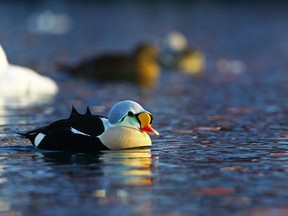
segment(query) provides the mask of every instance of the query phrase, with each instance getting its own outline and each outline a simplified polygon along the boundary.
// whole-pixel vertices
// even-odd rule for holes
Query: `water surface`
[[[19,101],[1,99],[0,118],[0,215],[120,215],[216,215],[279,216],[288,214],[287,197],[288,152],[287,111],[287,21],[286,5],[272,4],[251,5],[233,4],[192,3],[187,5],[172,3],[165,4],[157,3],[118,4],[42,3],[27,6],[21,3],[8,3],[2,3],[0,15],[0,38],[13,62],[31,67],[54,78],[60,86],[60,93],[54,98],[23,98]],[[103,52],[109,50],[129,50],[137,42],[144,40],[154,41],[173,30],[183,31],[190,41],[202,48],[207,57],[207,69],[202,77],[197,78],[164,69],[157,89],[141,90],[131,84],[107,84],[76,80],[57,73],[54,62],[61,61],[75,62],[95,52]],[[94,114],[106,115],[114,103],[127,98],[138,101],[154,115],[153,127],[160,132],[160,136],[152,136],[153,146],[149,148],[85,153],[70,153],[38,150],[15,133],[46,125],[55,120],[69,117],[72,103],[81,113],[89,106]],[[57,35],[32,31],[27,23],[29,17],[45,10],[67,14],[71,19],[71,28],[66,34]],[[222,58],[241,61],[246,67],[240,74],[222,73],[216,67],[217,61]]]

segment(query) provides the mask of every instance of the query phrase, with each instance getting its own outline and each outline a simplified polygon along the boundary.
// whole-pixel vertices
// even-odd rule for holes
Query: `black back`
[[[26,133],[18,133],[21,135],[29,139],[34,146],[35,137],[40,133],[45,134],[45,137],[40,143],[37,147],[42,149],[53,150],[78,151],[86,151],[103,150],[108,149],[101,141],[97,136],[101,135],[104,131],[104,126],[102,120],[99,118],[106,118],[98,115],[92,115],[90,110],[87,106],[86,114],[79,114],[73,105],[69,119],[63,119],[56,121],[45,127],[43,127],[30,131]],[[72,128],[75,130],[79,131],[79,133],[72,132]]]

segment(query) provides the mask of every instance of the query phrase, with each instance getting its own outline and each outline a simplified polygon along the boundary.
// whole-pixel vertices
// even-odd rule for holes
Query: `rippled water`
[[[5,18],[17,5],[5,3],[0,14],[0,25],[7,26],[14,22],[18,24],[26,17],[45,8],[66,13],[73,18],[74,30],[64,36],[28,34],[25,25],[18,27],[14,25],[5,32],[1,32],[1,39],[14,59],[37,67],[45,72],[54,67],[50,63],[64,58],[72,61],[93,51],[92,42],[97,41],[97,45],[104,49],[120,49],[140,40],[146,39],[153,40],[168,31],[175,30],[176,26],[202,47],[207,55],[207,71],[202,77],[196,78],[181,74],[163,71],[158,89],[141,90],[132,85],[92,83],[82,80],[74,80],[59,74],[53,69],[51,73],[60,86],[60,94],[53,98],[24,98],[20,101],[1,100],[0,117],[0,215],[116,215],[212,215],[279,216],[288,214],[287,197],[288,154],[287,99],[287,14],[283,5],[250,6],[239,4],[193,4],[185,7],[180,4],[123,4],[108,5],[62,4],[37,4],[32,7],[22,7],[18,15],[10,19]],[[152,136],[153,146],[149,148],[109,151],[94,153],[71,153],[35,150],[29,142],[19,137],[15,132],[28,130],[48,124],[57,119],[69,117],[72,103],[82,113],[88,104],[93,112],[106,116],[113,103],[126,98],[138,101],[154,115],[154,128],[160,132],[160,136]],[[242,74],[223,74],[216,70],[215,63],[219,58],[239,59],[245,63],[246,69]],[[108,13],[111,17],[97,26],[97,30],[91,31],[93,25],[90,21],[105,17]],[[31,46],[35,50],[42,48],[43,52],[30,51],[27,55],[18,54],[18,47],[24,50]],[[131,20],[131,24],[124,27],[125,34],[121,31],[122,21]],[[111,35],[116,30],[122,43],[116,42]],[[139,24],[143,24],[144,32],[133,33]],[[157,15],[151,24],[150,9]],[[182,21],[190,17],[192,25]],[[82,23],[82,35],[78,23]],[[122,13],[121,19],[115,19]],[[48,42],[50,48],[45,50]],[[36,58],[41,55],[41,61]]]

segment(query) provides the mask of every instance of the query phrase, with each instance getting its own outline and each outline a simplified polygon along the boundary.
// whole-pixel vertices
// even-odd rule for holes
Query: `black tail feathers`
[[[17,132],[15,133],[25,138],[28,138],[29,136],[29,134],[27,133]]]
[[[17,132],[17,134],[18,134],[23,137],[29,139],[33,146],[35,147],[35,139],[38,134],[39,133],[31,131],[26,133]]]
[[[28,139],[33,143],[33,142],[35,138],[38,134],[37,132],[31,131],[30,132],[24,133],[20,132],[16,132],[16,134],[17,134],[23,137],[23,138],[27,138]]]

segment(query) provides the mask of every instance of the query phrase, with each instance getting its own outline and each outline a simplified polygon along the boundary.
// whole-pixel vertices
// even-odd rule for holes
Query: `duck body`
[[[126,106],[122,111],[120,106],[120,111],[117,109],[110,113],[108,117],[97,115],[92,115],[88,107],[85,114],[79,114],[74,107],[69,118],[56,121],[45,127],[43,127],[24,133],[19,134],[29,139],[34,146],[41,149],[69,151],[93,151],[130,148],[145,146],[151,146],[151,140],[146,131],[151,133],[158,134],[150,125],[151,118],[151,114],[146,111],[141,107],[140,111]],[[124,101],[119,105],[124,103],[128,104],[137,102],[129,101]]]
[[[0,73],[0,95],[6,97],[24,96],[43,95],[54,95],[58,93],[58,88],[55,82],[49,78],[38,74],[34,71],[28,68],[24,68],[19,66],[13,65],[9,65],[9,66],[4,73]]]
[[[74,76],[83,77],[89,79],[93,79],[101,81],[121,81],[126,80],[135,81],[137,75],[130,73],[129,68],[133,67],[133,61],[129,58],[131,57],[119,54],[110,55],[106,55],[101,55],[94,58],[91,58],[83,61],[73,67],[67,66],[64,70]]]
[[[156,85],[158,78],[160,74],[160,68],[157,62],[158,52],[155,46],[151,44],[141,44],[136,47],[134,51],[130,54],[114,53],[116,54],[105,54],[101,55],[85,60],[74,66],[61,65],[59,69],[72,75],[75,76],[107,82],[123,81],[127,81],[143,87],[152,87]]]
[[[7,97],[23,96],[32,95],[55,95],[58,91],[58,87],[56,83],[51,79],[47,77],[41,75],[29,68],[23,67],[16,65],[9,64],[7,57],[1,45],[0,46],[0,96]]]

